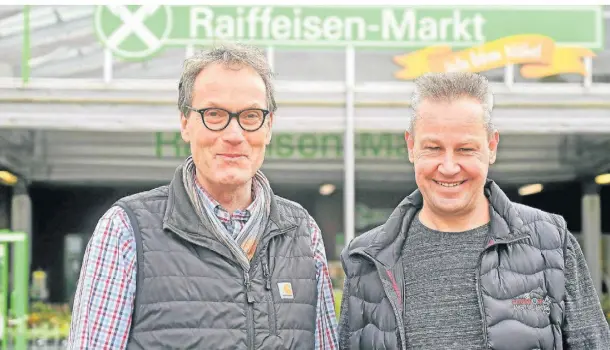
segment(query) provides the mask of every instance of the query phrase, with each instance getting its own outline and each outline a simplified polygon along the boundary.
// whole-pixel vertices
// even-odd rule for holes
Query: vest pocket
[[[268,293],[268,302],[267,300],[268,307],[268,313],[270,332],[271,335],[277,335],[276,315],[274,302],[273,299],[272,293]]]
[[[265,286],[267,297],[266,295],[268,310],[268,319],[270,331],[270,335],[277,335],[276,314],[273,292],[271,288],[271,276],[270,276],[268,264],[266,259],[262,259],[263,274],[265,282]]]

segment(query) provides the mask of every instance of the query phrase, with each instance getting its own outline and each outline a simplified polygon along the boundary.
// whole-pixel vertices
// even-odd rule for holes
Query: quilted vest
[[[505,350],[524,349],[558,350],[563,348],[561,329],[564,309],[565,282],[564,277],[564,256],[566,241],[566,222],[559,216],[511,202],[493,181],[488,180],[485,187],[485,193],[491,205],[491,235],[481,250],[478,266],[476,288],[484,331],[484,341],[489,349]],[[415,214],[423,205],[422,194],[417,190],[402,201],[384,224],[356,238],[342,252],[341,259],[346,279],[340,325],[340,349],[405,349],[406,345],[402,305],[404,294],[403,271],[401,255],[406,233]]]
[[[232,254],[201,222],[191,205],[181,180],[182,167],[178,167],[172,182],[168,185],[121,199],[116,203],[126,210],[134,228],[137,250],[137,287],[131,331],[127,349],[313,349],[317,299],[316,270],[307,223],[308,213],[298,204],[276,196],[272,196],[270,220],[252,261],[250,271],[244,271]],[[205,244],[192,242],[188,236],[198,234]]]

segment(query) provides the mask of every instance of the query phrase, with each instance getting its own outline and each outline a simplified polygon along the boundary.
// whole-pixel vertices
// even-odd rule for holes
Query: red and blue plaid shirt
[[[127,215],[120,207],[111,207],[99,221],[85,252],[74,302],[69,339],[69,349],[105,349],[120,350],[125,349],[129,336],[136,285],[136,247],[132,229]],[[311,234],[311,243],[317,270],[318,299],[314,350],[338,350],[337,322],[335,312],[333,290],[321,232],[315,220],[309,216],[308,224]],[[214,213],[234,236],[241,230],[250,217],[249,209],[228,213],[200,187],[204,203],[214,208]]]

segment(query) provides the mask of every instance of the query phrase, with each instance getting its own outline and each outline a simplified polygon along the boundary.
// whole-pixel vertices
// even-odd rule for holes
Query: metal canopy
[[[3,154],[17,155],[13,164],[21,172],[33,181],[73,184],[98,183],[118,183],[149,184],[164,183],[170,180],[176,167],[182,160],[183,156],[175,156],[168,152],[162,157],[156,154],[155,134],[151,133],[124,132],[118,133],[49,130],[35,131],[1,130],[0,138]],[[610,134],[569,135],[549,134],[532,136],[526,135],[501,135],[498,162],[492,166],[490,176],[500,183],[518,185],[534,182],[553,182],[570,181],[581,176],[598,172],[603,167],[610,165],[610,157],[606,151],[610,146]],[[328,181],[342,187],[343,165],[341,159],[322,159],[302,160],[280,159],[269,157],[262,168],[271,180],[279,185],[312,188]],[[412,185],[414,181],[412,168],[407,159],[369,159],[356,160],[356,180],[359,188],[374,188],[390,190]]]
[[[42,83],[22,90],[10,86],[8,82],[0,83],[0,125],[7,128],[24,129],[40,128],[50,130],[143,131],[147,132],[176,130],[178,114],[176,105],[177,93],[166,84],[148,82],[145,89],[131,88],[141,82],[117,83],[116,88],[104,89],[94,83],[83,89],[57,85],[53,88]],[[523,93],[510,92],[500,83],[494,86],[496,93],[495,123],[505,133],[587,133],[610,132],[610,87],[601,86],[593,93],[578,92],[578,87],[567,86],[554,88],[527,85],[521,87]],[[277,85],[277,98],[279,106],[275,127],[278,131],[342,131],[345,127],[345,87],[338,83],[293,82],[279,81]],[[361,84],[355,86],[355,130],[366,130],[404,132],[409,111],[407,100],[412,90],[412,83],[386,83],[382,84]]]

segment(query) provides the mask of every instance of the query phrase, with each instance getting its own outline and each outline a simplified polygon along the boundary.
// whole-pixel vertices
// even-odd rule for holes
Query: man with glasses
[[[182,139],[190,145],[191,155],[177,169],[169,185],[120,199],[100,220],[87,248],[75,298],[69,343],[69,349],[334,349],[338,346],[332,289],[321,233],[316,223],[301,205],[274,195],[265,176],[260,170],[271,133],[276,106],[270,70],[263,51],[244,45],[230,45],[202,52],[186,60],[179,86],[178,106],[180,111]]]

